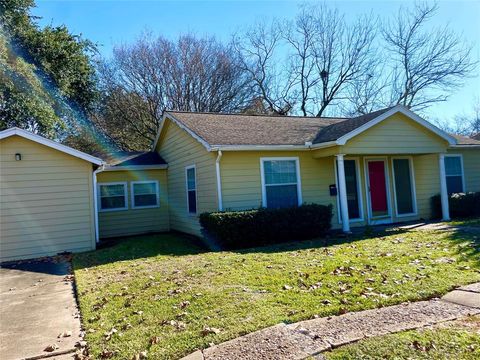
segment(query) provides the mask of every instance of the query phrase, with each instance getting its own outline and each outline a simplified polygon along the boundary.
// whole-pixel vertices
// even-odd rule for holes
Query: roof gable
[[[390,108],[369,120],[364,122],[359,126],[344,135],[340,136],[335,142],[339,145],[344,145],[350,139],[360,134],[379,123],[387,119],[393,115],[397,113],[401,113],[425,128],[429,130],[445,140],[451,145],[455,145],[457,142],[455,138],[422,118],[410,110],[403,106],[397,104],[397,106]]]
[[[438,128],[402,105],[398,105],[353,118],[329,118],[232,114],[168,111],[164,113],[162,124],[153,146],[154,150],[161,136],[162,130],[168,119],[182,129],[199,142],[209,151],[217,149],[234,150],[273,150],[304,149],[341,145],[345,145],[347,141],[397,113],[401,113],[420,125],[447,141],[451,145],[457,144],[457,139]]]
[[[73,156],[97,165],[101,165],[104,164],[103,160],[72,148],[54,141],[32,133],[28,131],[18,128],[14,127],[0,132],[0,139],[8,138],[15,135],[46,146]]]

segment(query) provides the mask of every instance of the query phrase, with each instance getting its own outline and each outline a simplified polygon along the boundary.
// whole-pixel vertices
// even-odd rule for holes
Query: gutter
[[[223,155],[221,150],[217,150],[217,156],[215,164],[216,168],[216,175],[217,187],[218,205],[218,209],[219,211],[223,211],[223,202],[222,193],[221,180],[220,165],[220,161]]]
[[[94,214],[95,236],[95,242],[99,244],[99,230],[98,209],[98,203],[97,178],[97,174],[104,171],[104,165],[102,165],[94,171],[92,176],[93,178],[93,185],[94,207]]]

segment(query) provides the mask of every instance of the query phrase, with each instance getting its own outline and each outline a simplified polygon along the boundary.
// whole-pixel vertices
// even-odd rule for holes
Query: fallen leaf
[[[214,334],[216,335],[220,333],[221,331],[220,329],[212,327],[205,326],[202,330],[202,332],[201,332],[203,336],[206,336],[210,334]]]
[[[52,352],[60,348],[59,347],[57,344],[50,344],[52,345],[49,345],[43,350],[47,352]]]
[[[60,338],[64,337],[68,337],[72,336],[72,331],[66,331],[61,333],[56,337]]]
[[[101,355],[100,353],[102,359],[107,359],[111,358],[115,355],[114,351],[109,350],[105,349],[101,352]]]
[[[150,345],[154,345],[160,342],[161,338],[160,340],[160,337],[156,336],[152,336],[154,337],[151,337],[149,341]]]

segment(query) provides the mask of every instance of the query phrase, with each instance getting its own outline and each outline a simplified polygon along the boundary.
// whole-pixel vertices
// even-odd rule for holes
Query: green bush
[[[332,205],[327,206],[314,204],[308,204],[297,207],[278,209],[269,209],[263,208],[245,211],[202,213],[200,217],[200,223],[208,235],[213,236],[223,249],[238,249],[312,238],[324,235],[331,227]]]
[[[480,216],[480,192],[471,192],[467,193],[456,193],[449,195],[449,202],[450,218],[463,218],[467,217]],[[431,197],[432,210],[433,218],[437,219],[442,217],[441,203],[441,199],[439,194]]]

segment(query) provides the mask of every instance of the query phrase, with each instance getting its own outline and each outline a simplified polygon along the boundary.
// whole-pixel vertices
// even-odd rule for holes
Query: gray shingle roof
[[[196,113],[169,111],[168,113],[198,136],[211,145],[303,145],[308,141],[313,141],[321,129],[333,124],[345,121],[345,118],[327,118],[284,116],[274,116],[231,114],[209,113]]]
[[[457,141],[457,145],[480,145],[480,141],[472,138],[460,135],[452,134],[451,134]]]
[[[327,118],[288,116],[250,115],[240,114],[204,113],[173,111],[167,111],[171,116],[211,146],[242,145],[304,145],[307,141],[316,144],[334,141],[358,128],[393,108],[389,107],[353,118]],[[460,145],[480,145],[480,141],[466,137],[454,135]]]

